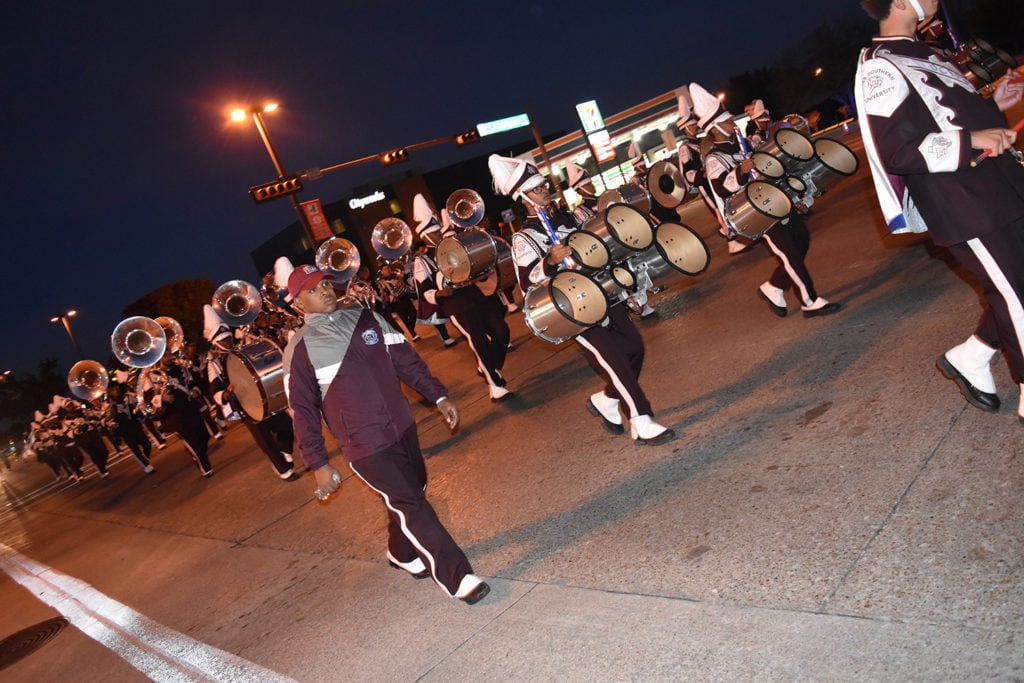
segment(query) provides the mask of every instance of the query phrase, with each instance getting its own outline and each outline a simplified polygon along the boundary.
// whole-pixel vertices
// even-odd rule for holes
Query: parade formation
[[[488,229],[487,209],[476,188],[457,189],[438,212],[422,194],[414,200],[413,227],[397,217],[380,220],[371,233],[377,262],[364,264],[354,243],[336,236],[320,244],[313,263],[294,264],[282,256],[257,286],[242,280],[227,281],[203,309],[204,340],[186,340],[175,319],[132,317],[120,323],[111,335],[112,352],[124,367],[112,372],[92,360],[75,365],[67,380],[74,399],[59,396],[33,420],[32,447],[57,478],[80,479],[85,456],[107,478],[108,442],[127,446],[145,475],[156,471],[150,459],[169,434],[177,434],[204,479],[217,471],[208,447],[232,422],[241,421],[280,482],[292,482],[311,469],[316,498],[329,501],[343,480],[326,453],[324,427],[333,436],[352,471],[382,499],[388,519],[385,561],[417,578],[432,578],[447,596],[474,605],[490,592],[426,498],[427,470],[403,384],[436,408],[451,430],[468,429],[448,395],[447,378],[435,376],[414,347],[422,336],[437,334],[449,354],[471,353],[480,389],[500,415],[526,391],[502,374],[513,345],[507,317],[519,314],[539,344],[574,343],[595,375],[575,415],[600,425],[628,456],[633,446],[685,448],[686,436],[655,411],[676,397],[647,394],[643,385],[645,321],[658,320],[657,294],[691,278],[715,278],[710,248],[679,216],[695,204],[716,223],[730,254],[752,253],[762,243],[775,266],[749,285],[749,295],[767,304],[766,316],[820,318],[841,326],[848,306],[821,295],[811,275],[816,256],[810,248],[818,209],[829,201],[828,191],[859,170],[858,157],[838,136],[818,135],[799,113],[776,118],[756,99],[737,117],[697,82],[678,92],[678,145],[655,160],[634,144],[628,180],[598,194],[591,171],[570,161],[560,175],[525,158],[491,155],[480,185],[513,202],[519,218],[511,235]],[[1024,82],[1007,63],[963,59],[938,41],[937,0],[865,0],[864,7],[880,24],[880,35],[861,57],[856,83],[857,115],[843,125],[861,133],[883,216],[893,232],[926,230],[981,282],[986,304],[971,336],[934,361],[972,405],[992,413],[1001,406],[990,363],[1001,350],[1020,391],[1017,418],[1024,422],[1024,169],[1002,112],[1022,100]],[[563,204],[553,191],[556,182],[573,191],[574,204]]]

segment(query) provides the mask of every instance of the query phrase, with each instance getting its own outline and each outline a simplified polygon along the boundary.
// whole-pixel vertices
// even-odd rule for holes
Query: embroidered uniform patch
[[[379,343],[379,338],[377,334],[374,330],[366,330],[361,335],[363,340],[366,345],[373,345]]]

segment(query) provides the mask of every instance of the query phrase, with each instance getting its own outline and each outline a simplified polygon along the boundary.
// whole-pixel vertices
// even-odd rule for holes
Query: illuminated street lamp
[[[55,316],[51,318],[51,322],[61,322],[63,325],[74,347],[80,358],[84,360],[85,357],[81,350],[78,342],[71,328],[70,321],[69,319],[77,314],[77,311],[73,310],[69,310],[66,312]]]
[[[231,110],[230,119],[236,122],[244,121],[247,116],[251,116],[253,122],[256,127],[274,166],[280,180],[290,176],[284,170],[263,119],[263,114],[273,112],[278,109],[278,103],[268,102],[260,107],[238,108]],[[316,241],[311,228],[308,224],[305,214],[300,203],[294,194],[288,194],[291,202],[307,235],[315,246]]]
[[[814,71],[814,75],[816,78],[821,76],[823,72],[823,68],[819,66]]]

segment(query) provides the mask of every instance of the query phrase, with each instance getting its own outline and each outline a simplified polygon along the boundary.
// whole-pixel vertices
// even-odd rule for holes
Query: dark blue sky
[[[309,2],[113,3],[29,2],[7,7],[2,28],[3,239],[6,280],[13,290],[0,341],[0,368],[33,373],[43,356],[57,357],[66,369],[76,360],[69,338],[50,317],[71,307],[80,311],[72,326],[87,357],[106,360],[110,334],[124,306],[162,284],[185,278],[258,279],[248,252],[296,218],[286,200],[256,206],[247,195],[248,186],[274,178],[274,170],[252,124],[228,124],[230,104],[275,99],[283,108],[266,121],[286,168],[296,171],[335,164],[391,148],[455,134],[480,122],[530,110],[542,131],[574,128],[574,103],[595,98],[607,115],[695,80],[713,89],[733,74],[768,64],[822,21],[860,12],[856,2],[808,3],[798,0],[717,3],[572,1],[554,2],[317,2]],[[347,195],[349,187],[383,174],[380,166],[367,163],[308,184],[302,197],[332,201]],[[409,165],[427,169],[488,151],[479,144],[463,150],[450,146],[417,152]],[[508,132],[501,145],[518,142],[522,136]]]

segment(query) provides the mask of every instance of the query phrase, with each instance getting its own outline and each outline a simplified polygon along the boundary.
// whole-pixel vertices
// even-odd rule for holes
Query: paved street
[[[447,350],[423,327],[418,348],[462,411],[462,428],[452,436],[429,406],[414,404],[431,479],[428,496],[493,592],[472,608],[448,598],[429,581],[416,581],[386,565],[383,505],[349,470],[341,492],[325,504],[313,500],[313,476],[282,483],[239,425],[210,452],[216,475],[203,480],[177,441],[153,458],[158,473],[147,478],[130,458],[114,465],[111,478],[45,488],[50,470],[33,462],[2,471],[0,523],[0,638],[61,614],[54,604],[101,611],[88,589],[127,606],[157,626],[147,632],[193,639],[163,658],[163,680],[268,680],[273,673],[301,681],[382,680],[944,680],[1024,678],[1024,470],[1021,460],[1024,430],[1015,417],[1018,393],[1001,358],[994,370],[1004,408],[995,416],[972,408],[934,367],[935,358],[970,335],[980,311],[978,294],[926,237],[887,235],[862,158],[861,170],[819,199],[807,221],[813,235],[808,264],[820,294],[844,305],[836,316],[804,320],[791,298],[789,316],[776,318],[756,295],[775,263],[763,244],[731,257],[702,206],[685,212],[685,220],[707,238],[713,261],[703,277],[678,279],[652,300],[659,316],[639,322],[648,348],[642,381],[660,420],[681,434],[670,444],[645,448],[606,433],[584,404],[600,384],[572,344],[553,345],[532,336],[518,313],[509,317],[515,345],[504,372],[517,398],[492,405],[465,342]],[[145,681],[128,660],[158,647],[139,634],[107,646],[85,635],[91,627],[72,618],[72,626],[2,671],[6,681]],[[183,662],[201,644],[235,657],[231,676]],[[54,571],[79,580],[61,599],[13,581],[11,572],[56,582]]]

